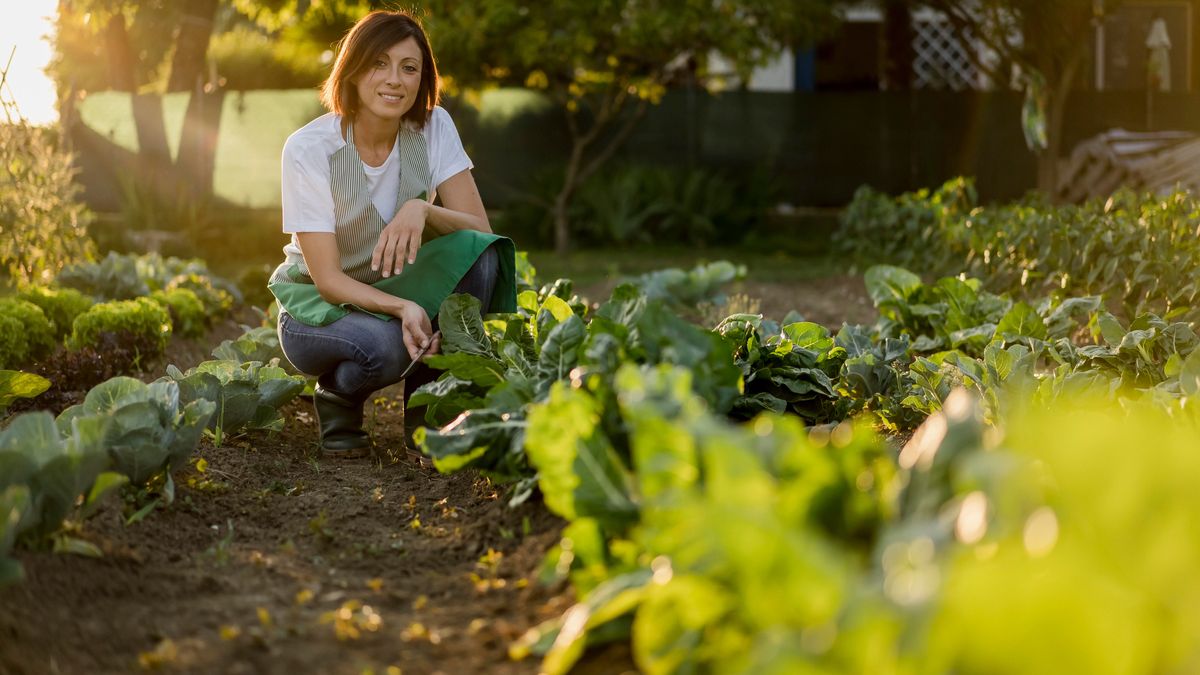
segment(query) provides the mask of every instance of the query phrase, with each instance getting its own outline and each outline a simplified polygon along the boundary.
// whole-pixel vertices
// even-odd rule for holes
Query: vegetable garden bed
[[[538,659],[509,660],[509,646],[534,625],[561,615],[576,599],[568,583],[539,583],[545,553],[559,543],[563,523],[537,499],[509,509],[503,488],[471,471],[441,475],[425,460],[403,450],[399,386],[382,392],[368,407],[367,416],[379,454],[369,461],[321,461],[316,455],[316,431],[310,402],[296,399],[282,410],[287,423],[280,435],[255,432],[215,447],[207,438],[176,477],[176,503],[127,526],[128,507],[111,497],[75,535],[102,551],[100,558],[42,552],[16,552],[26,580],[0,590],[0,672],[129,672],[144,667],[195,672],[385,672],[393,664],[406,672],[538,672]],[[831,296],[861,306],[867,299],[860,278],[841,277],[792,285],[761,283],[752,288],[765,301],[833,309]],[[145,365],[147,381],[170,362],[185,370],[204,360],[218,342],[237,337],[256,317],[244,311],[214,325],[204,338],[173,337],[163,357]],[[578,672],[613,673],[634,668],[626,643],[591,650]],[[83,399],[84,391],[51,391],[12,410],[50,409],[55,413]]]

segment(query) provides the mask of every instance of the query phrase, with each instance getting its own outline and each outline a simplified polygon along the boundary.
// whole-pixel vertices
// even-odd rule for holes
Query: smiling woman
[[[34,124],[49,124],[57,119],[55,84],[44,71],[51,58],[52,49],[49,41],[53,34],[53,16],[56,10],[56,0],[24,0],[5,4],[4,20],[0,24],[0,69],[9,66],[0,98],[9,102],[15,101],[22,115]]]

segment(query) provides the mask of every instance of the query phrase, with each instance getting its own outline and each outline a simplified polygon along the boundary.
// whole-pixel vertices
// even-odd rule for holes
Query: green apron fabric
[[[384,279],[371,285],[394,296],[413,301],[422,307],[431,319],[436,315],[442,303],[451,293],[482,252],[494,243],[499,261],[499,276],[490,307],[491,312],[516,312],[515,247],[511,239],[497,235],[470,230],[461,230],[436,238],[421,246],[414,263],[406,264],[401,274]],[[353,310],[368,311],[349,303],[335,305],[323,300],[313,282],[272,282],[269,287],[283,309],[296,320],[311,326],[323,326],[341,318]],[[372,312],[367,312],[383,320],[390,320],[393,316]]]
[[[515,247],[510,239],[496,235],[469,230],[458,231],[432,239],[422,245],[414,263],[405,265],[401,275],[386,277],[368,267],[371,253],[386,223],[371,202],[365,172],[354,142],[352,125],[347,128],[346,145],[330,157],[330,189],[334,198],[335,233],[343,272],[355,279],[395,296],[416,302],[432,317],[485,249],[494,244],[498,255],[500,276],[491,303],[490,311],[507,312],[516,311]],[[365,310],[349,303],[334,305],[322,299],[301,259],[289,258],[272,273],[268,287],[283,309],[296,320],[308,325],[323,326],[343,317],[353,309]],[[426,199],[432,188],[425,139],[422,133],[403,127],[398,134],[401,179],[396,204],[401,205],[411,199]],[[368,311],[383,320],[390,320],[391,316]]]

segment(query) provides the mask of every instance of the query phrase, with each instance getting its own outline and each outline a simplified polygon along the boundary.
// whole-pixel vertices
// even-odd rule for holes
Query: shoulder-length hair
[[[321,103],[329,110],[342,116],[344,125],[352,122],[360,107],[357,91],[351,80],[364,71],[382,54],[396,44],[411,37],[415,40],[422,54],[421,80],[413,105],[402,118],[420,130],[428,120],[439,99],[439,79],[433,54],[425,32],[417,20],[404,11],[372,11],[359,20],[337,44],[337,55],[330,75],[320,87]]]

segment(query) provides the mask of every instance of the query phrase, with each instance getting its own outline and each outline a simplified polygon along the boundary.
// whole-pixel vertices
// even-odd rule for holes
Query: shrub
[[[55,341],[60,341],[69,334],[75,318],[94,304],[93,299],[74,289],[66,288],[52,288],[33,286],[21,292],[17,297],[40,307],[53,326]]]
[[[165,286],[168,292],[178,289],[186,289],[192,291],[199,299],[210,318],[227,314],[231,310],[234,303],[234,297],[227,291],[221,288],[217,288],[210,277],[195,273],[185,273],[175,277]]]
[[[50,352],[55,345],[54,328],[44,312],[37,305],[18,298],[0,298],[0,314],[17,320],[20,324],[20,330],[24,335],[27,342],[27,351],[24,358],[31,360],[38,359]]]
[[[186,288],[176,288],[169,291],[154,291],[149,298],[169,310],[173,332],[186,337],[198,337],[202,335],[207,322],[207,316],[204,305],[195,292]]]
[[[0,221],[3,225],[4,236],[0,238],[0,270],[22,287],[49,281],[54,273],[68,263],[89,257],[93,247],[86,231],[91,215],[77,198],[81,188],[73,181],[77,172],[72,154],[66,150],[57,131],[19,122],[0,125],[0,167],[4,167],[4,189],[0,190]]]
[[[109,333],[119,335],[123,341],[131,342],[139,354],[161,354],[171,334],[171,319],[168,310],[152,300],[144,297],[131,300],[102,303],[94,306],[75,320],[72,333],[67,340],[68,348],[75,350],[100,344],[102,335]]]
[[[21,322],[15,318],[0,313],[0,367],[9,368],[23,364],[28,359],[29,347]]]

